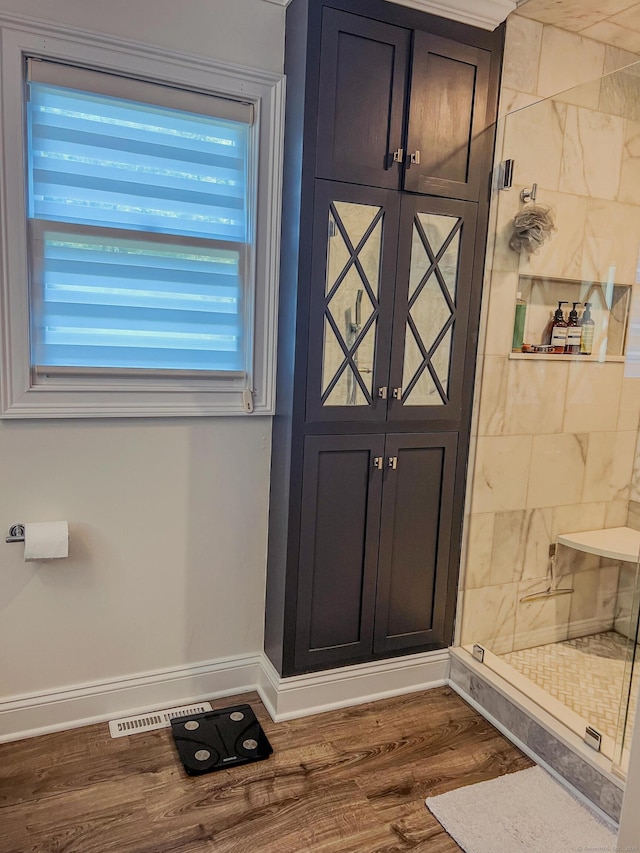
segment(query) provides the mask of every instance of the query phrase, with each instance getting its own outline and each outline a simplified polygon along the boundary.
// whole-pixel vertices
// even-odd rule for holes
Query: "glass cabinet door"
[[[402,202],[390,389],[390,419],[457,420],[461,417],[462,396],[475,229],[475,205],[471,203],[420,197],[405,197]]]
[[[397,228],[398,207],[397,194],[387,191],[318,181],[316,185],[316,250],[314,260],[311,306],[309,374],[307,420],[354,420],[386,417],[390,338],[396,253],[393,238]]]

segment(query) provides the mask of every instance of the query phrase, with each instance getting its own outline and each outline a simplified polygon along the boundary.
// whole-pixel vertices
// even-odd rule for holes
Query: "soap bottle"
[[[595,328],[595,324],[590,311],[591,303],[586,302],[584,311],[580,321],[581,330],[580,353],[586,355],[591,355],[593,346],[593,341]]]
[[[577,354],[580,352],[581,340],[581,329],[578,320],[578,313],[575,307],[581,303],[575,301],[569,315],[566,332],[566,336],[565,353],[570,354]]]
[[[558,301],[558,307],[555,312],[551,325],[550,344],[554,353],[560,354],[565,352],[567,333],[567,321],[565,320],[562,306],[568,302],[564,301]]]
[[[526,303],[522,298],[522,293],[518,291],[516,302],[513,335],[512,352],[521,353],[523,345],[526,310]]]

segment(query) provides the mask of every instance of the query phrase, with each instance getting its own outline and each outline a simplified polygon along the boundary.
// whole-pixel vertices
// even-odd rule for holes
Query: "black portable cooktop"
[[[271,755],[273,750],[254,713],[249,705],[237,705],[220,710],[203,713],[171,721],[173,735],[180,758],[188,774],[197,775],[265,759]]]

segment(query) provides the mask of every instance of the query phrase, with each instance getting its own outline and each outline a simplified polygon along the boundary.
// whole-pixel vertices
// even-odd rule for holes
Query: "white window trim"
[[[284,76],[145,46],[73,28],[27,23],[23,18],[2,16],[0,20],[0,162],[0,333],[1,337],[0,402],[2,418],[54,418],[237,415],[246,411],[245,381],[225,380],[214,391],[198,390],[193,381],[158,384],[137,382],[132,387],[104,382],[71,388],[63,383],[32,385],[30,368],[27,215],[24,174],[25,130],[23,118],[25,56],[35,56],[216,95],[240,98],[254,105],[259,148],[256,164],[258,173],[255,220],[260,226],[255,241],[255,296],[253,310],[253,413],[272,416],[275,408],[275,374],[284,114]]]

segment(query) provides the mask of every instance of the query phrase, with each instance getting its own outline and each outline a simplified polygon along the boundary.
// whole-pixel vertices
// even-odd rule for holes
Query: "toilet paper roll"
[[[24,561],[45,560],[68,557],[69,534],[67,521],[54,522],[25,523],[25,538]]]

